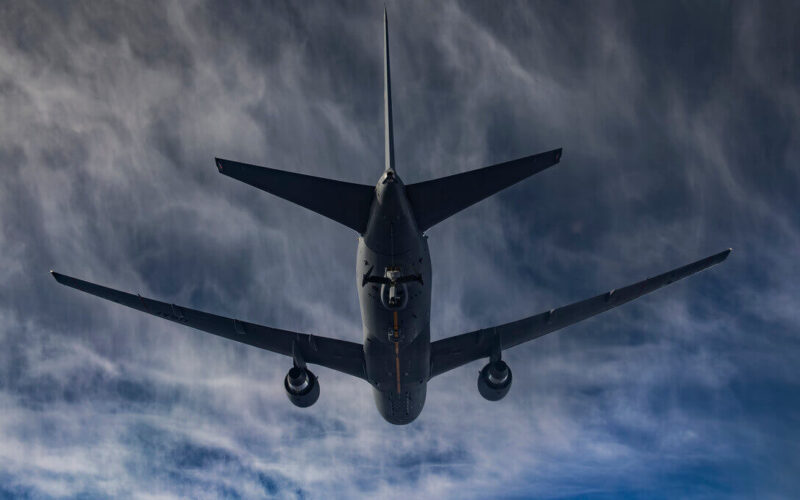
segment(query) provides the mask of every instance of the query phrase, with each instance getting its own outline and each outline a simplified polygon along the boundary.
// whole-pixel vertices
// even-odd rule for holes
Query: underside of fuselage
[[[375,197],[365,232],[359,240],[356,268],[356,278],[364,332],[365,364],[367,379],[374,389],[378,410],[387,421],[397,424],[410,423],[421,411],[425,400],[426,386],[430,372],[430,340],[431,268],[426,236],[419,231],[402,182],[390,168],[381,177],[376,187]]]

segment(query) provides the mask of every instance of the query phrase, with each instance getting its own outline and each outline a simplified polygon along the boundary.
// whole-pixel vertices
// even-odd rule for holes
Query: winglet
[[[730,248],[718,253],[711,257],[711,258],[715,263],[719,263],[727,259],[727,258],[730,254],[732,252],[732,248]]]

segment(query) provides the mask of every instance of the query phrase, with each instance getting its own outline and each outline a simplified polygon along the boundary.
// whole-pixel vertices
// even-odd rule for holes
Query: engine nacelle
[[[509,391],[512,381],[512,372],[506,363],[500,359],[489,363],[480,371],[477,383],[481,396],[490,401],[497,401],[503,398]]]
[[[319,383],[316,376],[309,369],[295,366],[289,370],[284,380],[284,386],[289,400],[296,406],[303,408],[311,406],[318,400],[320,393]]]

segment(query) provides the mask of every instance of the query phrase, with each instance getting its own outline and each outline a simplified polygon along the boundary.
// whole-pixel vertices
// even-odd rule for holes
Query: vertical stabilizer
[[[384,73],[385,79],[384,97],[385,113],[385,170],[395,169],[392,115],[391,95],[390,72],[389,45],[388,26],[388,16],[384,8],[385,56],[385,69]]]

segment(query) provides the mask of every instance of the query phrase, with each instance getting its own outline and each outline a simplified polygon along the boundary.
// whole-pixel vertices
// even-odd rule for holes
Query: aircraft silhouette
[[[388,31],[388,19],[384,10],[384,63],[385,170],[375,186],[361,185],[266,168],[217,158],[215,163],[221,173],[305,207],[355,230],[360,235],[357,253],[356,279],[364,331],[364,344],[320,336],[277,329],[130,294],[50,271],[59,283],[186,326],[291,357],[294,364],[284,379],[284,387],[290,401],[301,408],[313,405],[320,395],[319,381],[307,364],[318,364],[362,379],[371,384],[379,413],[391,424],[409,424],[420,414],[425,401],[427,384],[433,377],[480,358],[489,358],[478,377],[478,390],[483,397],[494,402],[506,396],[512,383],[512,372],[501,357],[502,351],[568,326],[635,299],[723,261],[731,249],[639,282],[524,319],[430,342],[431,266],[426,230],[462,210],[499,191],[560,162],[561,148],[440,179],[405,185],[396,173],[394,158]]]

